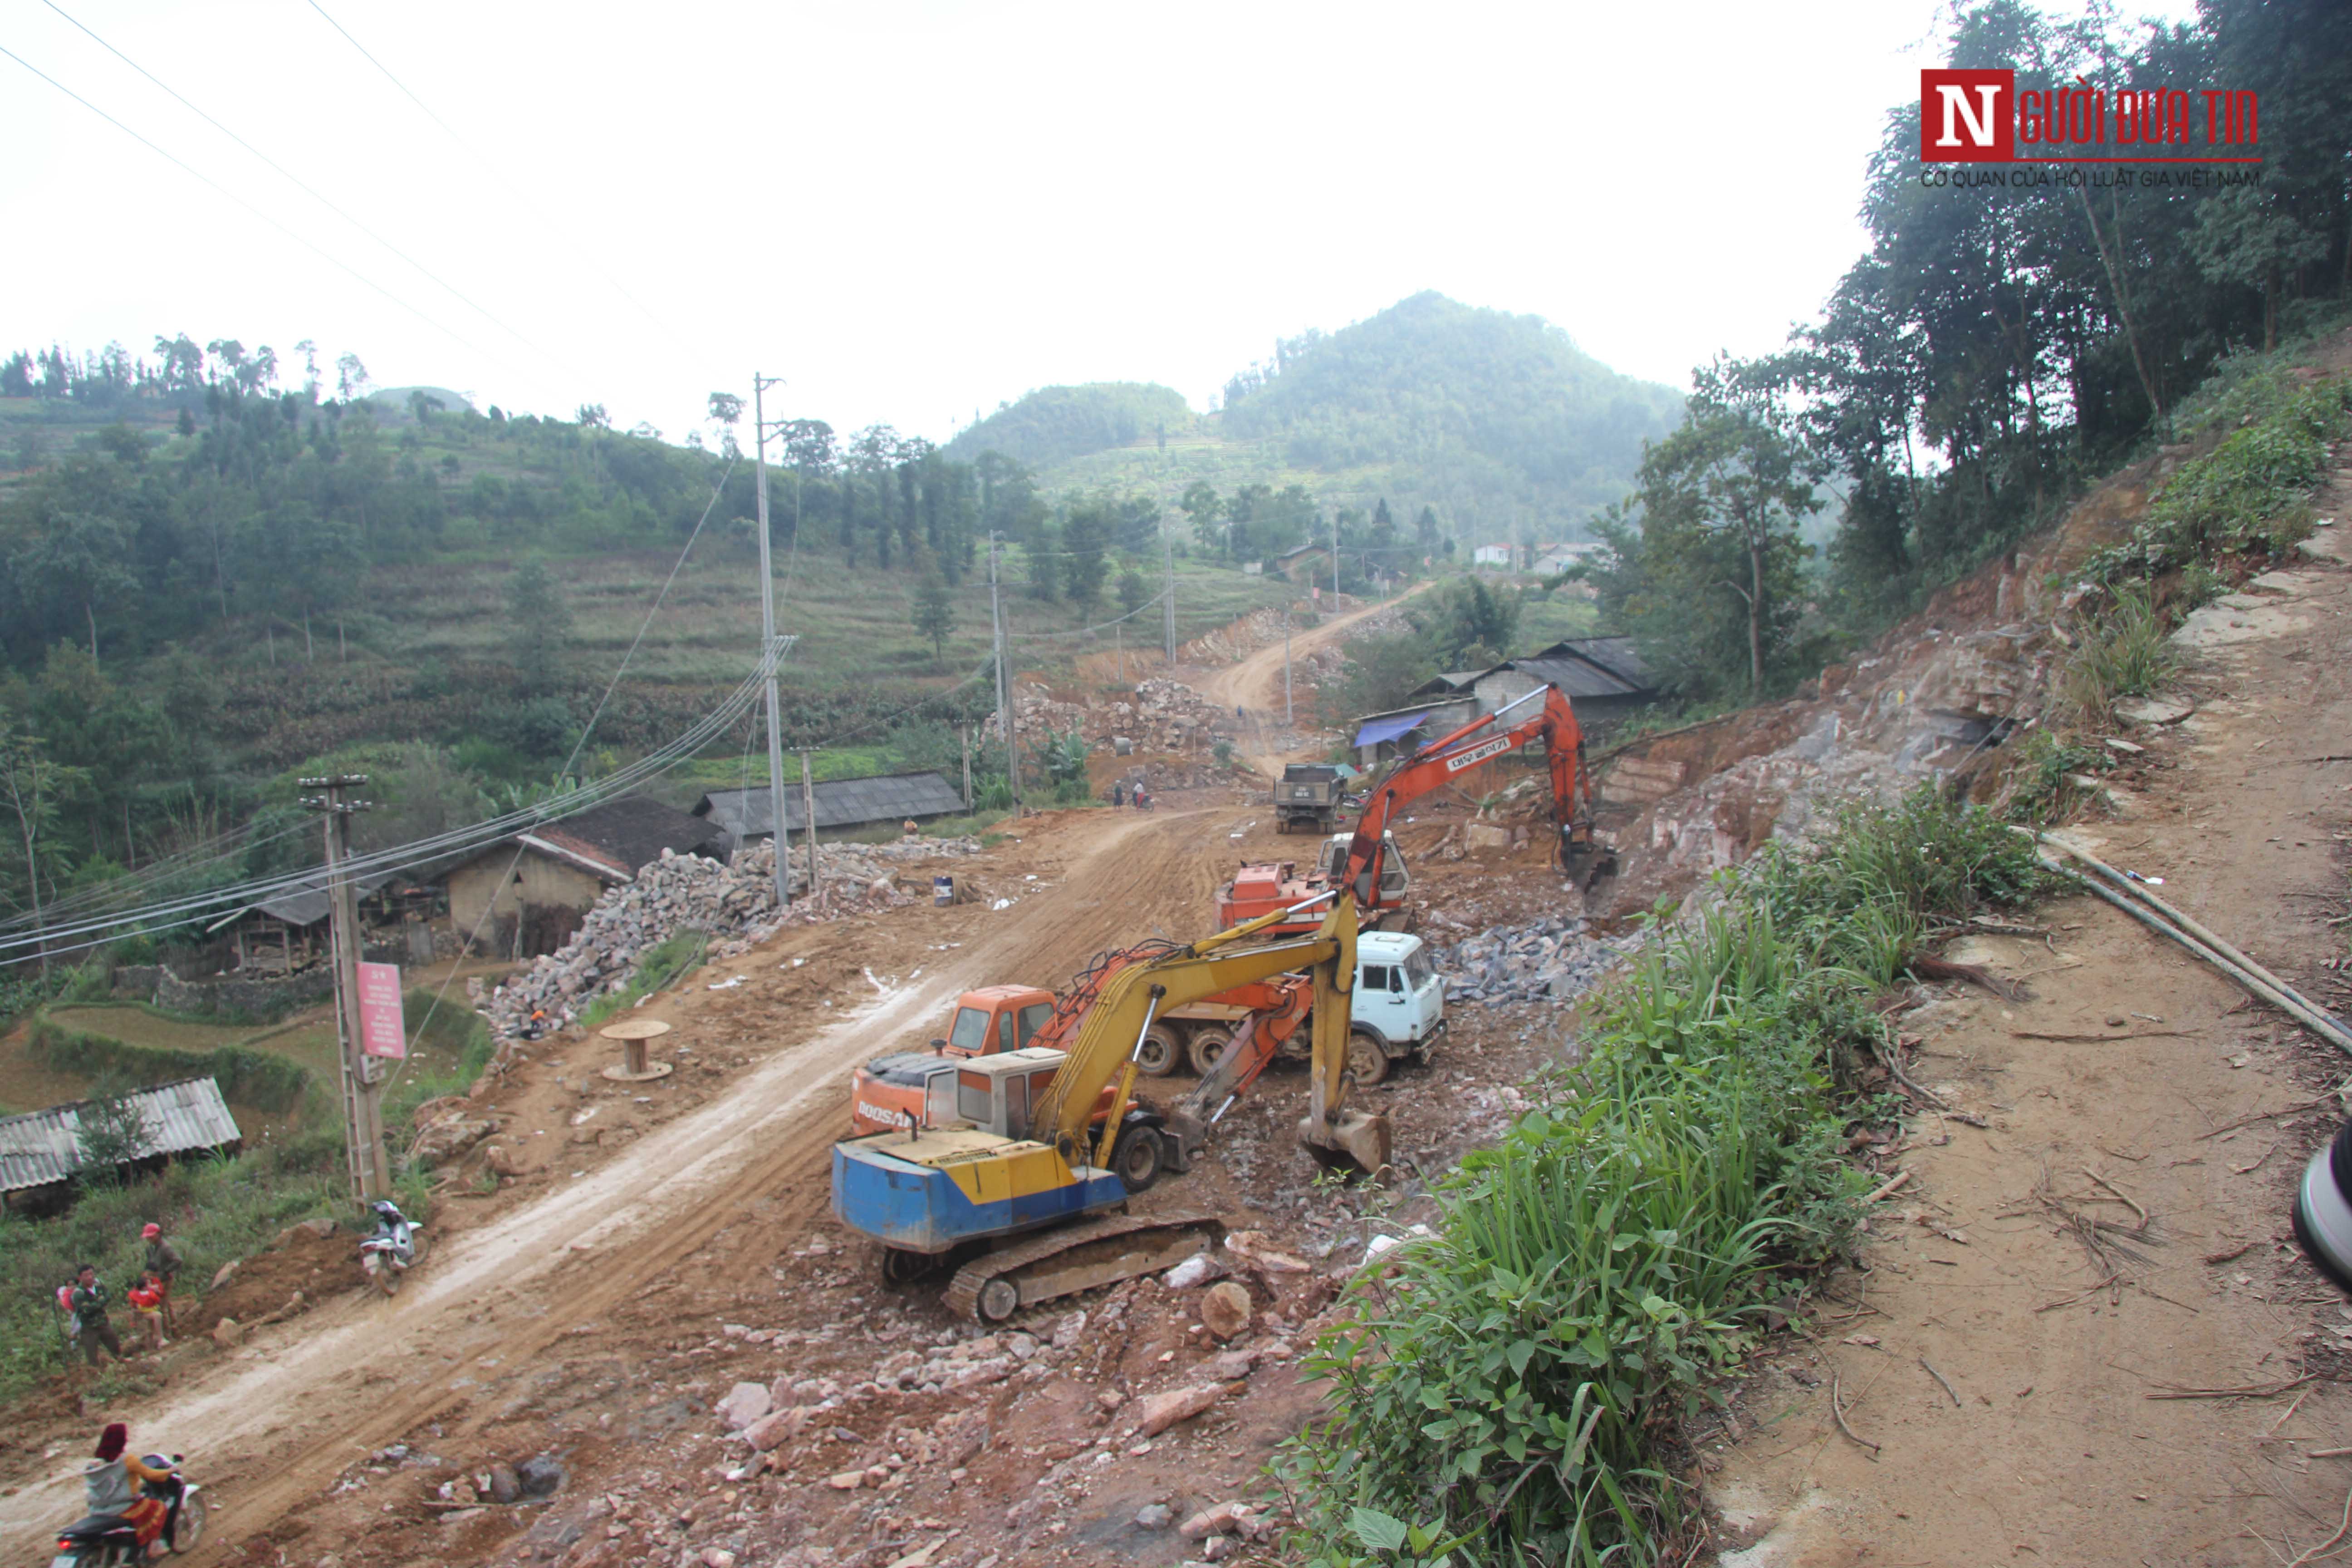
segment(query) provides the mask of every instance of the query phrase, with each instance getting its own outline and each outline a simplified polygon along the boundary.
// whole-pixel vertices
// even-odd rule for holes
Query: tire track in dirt
[[[1213,874],[1214,810],[1180,814],[1075,816],[1054,831],[1082,837],[1051,889],[1024,898],[999,926],[940,969],[784,1049],[730,1084],[722,1098],[662,1126],[590,1174],[446,1242],[402,1298],[382,1302],[353,1292],[239,1361],[224,1363],[115,1418],[130,1418],[146,1444],[185,1451],[225,1507],[207,1561],[320,1496],[352,1462],[426,1422],[507,1402],[488,1397],[555,1344],[679,1268],[727,1227],[762,1210],[800,1215],[797,1229],[825,1213],[831,1141],[843,1131],[841,1080],[848,1068],[896,1036],[941,1014],[962,989],[1013,978],[1057,983],[1099,949],[1160,934],[1181,940],[1204,933]],[[29,1482],[0,1502],[0,1552],[32,1554],[79,1500],[73,1474]],[[736,962],[756,969],[775,942]]]
[[[1231,705],[1269,715],[1281,705],[1281,676],[1285,657],[1284,645],[1277,641],[1199,682],[1200,695],[1221,707]],[[1308,753],[1284,747],[1285,736],[1264,718],[1244,719],[1249,730],[1236,750],[1254,768],[1269,778],[1278,778],[1284,763],[1299,760]],[[1295,633],[1290,641],[1289,655],[1294,662],[1366,619],[1395,606],[1433,585],[1433,579],[1418,584],[1394,598],[1339,616],[1312,629]]]

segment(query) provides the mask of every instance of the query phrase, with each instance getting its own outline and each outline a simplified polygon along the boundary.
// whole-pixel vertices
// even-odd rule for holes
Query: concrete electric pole
[[[780,693],[777,668],[782,651],[778,643],[775,622],[763,407],[763,390],[779,384],[780,378],[764,378],[754,373],[755,445],[757,448],[757,495],[758,550],[762,624],[762,659],[766,666],[765,707],[768,765],[773,832],[773,890],[778,910],[789,907],[789,877],[785,851],[782,755],[780,727]]]
[[[392,1186],[382,1122],[380,1063],[364,1052],[359,1008],[359,937],[355,889],[341,868],[347,857],[350,816],[369,807],[369,802],[347,799],[343,792],[366,784],[366,775],[334,775],[299,780],[300,788],[321,791],[301,803],[323,815],[333,976],[340,1043],[341,1075],[347,1144],[347,1171],[353,1198],[364,1201],[386,1194]]]

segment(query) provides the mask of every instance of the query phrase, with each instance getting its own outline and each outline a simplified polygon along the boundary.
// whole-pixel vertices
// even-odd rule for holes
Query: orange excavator
[[[1595,784],[1584,761],[1584,741],[1569,698],[1549,683],[1432,742],[1399,759],[1369,790],[1353,834],[1334,836],[1323,864],[1301,876],[1295,862],[1246,865],[1217,892],[1217,923],[1223,928],[1291,907],[1335,887],[1350,891],[1364,926],[1392,923],[1401,915],[1405,882],[1388,828],[1412,804],[1477,766],[1541,741],[1550,775],[1559,866],[1572,874],[1610,869],[1614,861],[1594,838]],[[1269,931],[1287,933],[1313,929],[1311,922],[1276,923]],[[1506,724],[1507,716],[1532,702],[1541,705],[1528,717]]]

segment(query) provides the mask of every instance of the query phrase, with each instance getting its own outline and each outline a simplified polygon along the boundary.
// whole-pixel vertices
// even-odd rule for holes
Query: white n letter
[[[1967,121],[1970,144],[1980,148],[1992,146],[1994,141],[1994,120],[1997,96],[2000,90],[1998,85],[1981,85],[1973,89],[1981,95],[1981,118],[1970,110],[1966,95],[1969,89],[1958,85],[1938,84],[1937,90],[1942,98],[1944,109],[1943,132],[1938,146],[1962,145],[1957,134],[1956,116]]]

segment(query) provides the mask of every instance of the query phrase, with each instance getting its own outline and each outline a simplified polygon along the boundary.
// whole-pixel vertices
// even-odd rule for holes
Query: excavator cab
[[[1392,833],[1383,833],[1377,906],[1391,906],[1402,900],[1411,885],[1410,870]],[[1332,835],[1326,843],[1320,869],[1328,885],[1343,876],[1354,838],[1353,833]],[[1359,893],[1357,901],[1365,908],[1374,907],[1374,902]]]

